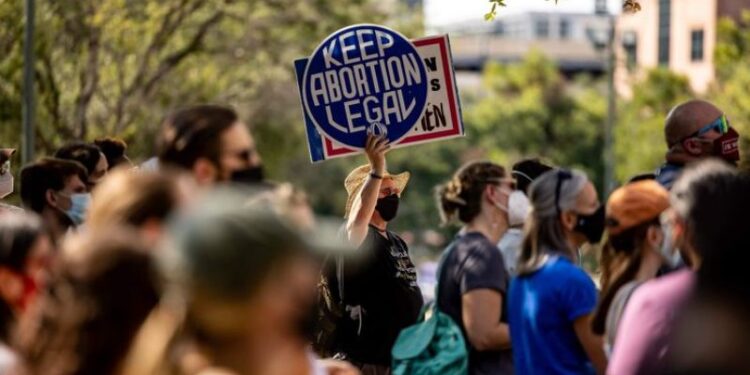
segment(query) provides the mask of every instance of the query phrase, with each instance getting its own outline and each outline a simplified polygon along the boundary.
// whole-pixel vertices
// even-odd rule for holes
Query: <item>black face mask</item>
[[[601,240],[605,226],[605,208],[602,204],[597,211],[589,215],[577,214],[578,218],[574,230],[582,234],[587,238],[588,242],[593,244],[597,243]]]
[[[379,213],[382,219],[387,222],[392,220],[395,218],[398,211],[400,199],[398,195],[392,193],[391,195],[378,199],[376,209]]]
[[[243,184],[256,184],[260,183],[264,181],[264,173],[262,164],[257,166],[251,167],[246,169],[238,170],[232,173],[230,178],[232,182]]]

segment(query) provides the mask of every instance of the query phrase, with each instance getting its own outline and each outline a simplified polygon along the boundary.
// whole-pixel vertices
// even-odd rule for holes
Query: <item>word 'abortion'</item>
[[[309,75],[309,92],[315,108],[325,104],[325,112],[329,124],[341,131],[347,133],[365,131],[367,125],[376,122],[389,125],[393,122],[401,122],[408,118],[415,109],[417,101],[414,97],[408,100],[410,91],[404,92],[415,87],[423,83],[423,77],[420,73],[420,57],[413,52],[399,55],[389,55],[387,50],[394,45],[393,36],[383,32],[365,29],[343,33],[323,48],[323,57],[326,70]],[[345,126],[336,122],[334,114],[341,110],[342,104],[346,122]],[[338,48],[341,52],[335,57],[332,52]],[[355,38],[358,43],[354,44],[349,40]],[[330,107],[336,103],[338,108]],[[366,39],[368,35],[375,38]]]

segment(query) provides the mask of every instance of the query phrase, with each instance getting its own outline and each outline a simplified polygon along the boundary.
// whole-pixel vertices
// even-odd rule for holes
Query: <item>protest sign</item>
[[[358,25],[335,32],[315,52],[322,51],[320,56],[294,61],[302,104],[311,159],[314,162],[361,153],[369,130],[387,135],[394,148],[462,136],[464,132],[461,120],[459,100],[453,71],[449,42],[447,35],[419,39],[409,43],[415,47],[416,55],[398,39],[398,34],[384,34],[383,27],[371,25]],[[423,84],[427,91],[424,99],[420,96]],[[363,55],[370,59],[361,66]],[[388,56],[389,49],[395,52]],[[384,58],[376,59],[381,53]],[[392,90],[383,91],[387,86]]]

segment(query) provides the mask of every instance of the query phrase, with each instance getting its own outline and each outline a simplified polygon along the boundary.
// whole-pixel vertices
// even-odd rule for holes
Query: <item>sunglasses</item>
[[[251,149],[244,149],[246,150],[242,150],[233,152],[227,152],[227,154],[229,154],[239,159],[244,161],[248,161],[252,158],[255,153],[255,150]]]
[[[500,185],[504,184],[508,184],[508,185],[511,190],[515,190],[516,188],[516,180],[513,178],[490,178],[485,181],[487,183]]]
[[[721,116],[709,124],[705,126],[693,133],[682,139],[684,140],[695,137],[699,137],[713,130],[723,135],[729,132],[729,122],[725,115],[721,115]]]

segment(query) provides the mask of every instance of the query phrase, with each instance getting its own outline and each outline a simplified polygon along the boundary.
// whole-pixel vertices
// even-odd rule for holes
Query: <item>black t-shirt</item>
[[[513,374],[512,350],[492,351],[478,351],[473,348],[468,340],[462,318],[462,296],[472,290],[489,289],[499,292],[503,298],[503,310],[498,318],[499,322],[507,322],[507,303],[506,294],[510,280],[505,267],[502,256],[497,247],[482,234],[472,232],[458,236],[446,251],[447,255],[443,262],[439,277],[439,288],[437,292],[438,308],[451,317],[462,329],[469,351],[469,375],[502,375]]]
[[[343,304],[347,311],[337,328],[337,350],[345,354],[347,358],[355,362],[391,366],[391,349],[400,331],[416,322],[423,303],[422,295],[417,283],[416,269],[410,258],[406,243],[394,233],[388,231],[386,239],[373,228],[369,226],[367,236],[358,250],[361,258],[357,261],[348,260],[343,263]],[[329,276],[331,294],[339,297],[338,278]]]

